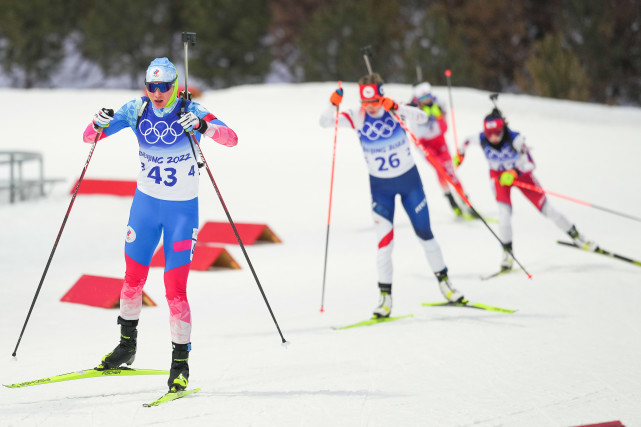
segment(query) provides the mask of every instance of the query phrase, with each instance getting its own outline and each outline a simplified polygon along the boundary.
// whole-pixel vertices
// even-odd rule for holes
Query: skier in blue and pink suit
[[[120,298],[120,313],[117,323],[121,325],[121,343],[102,359],[99,369],[114,369],[125,363],[129,365],[134,361],[136,351],[137,327],[142,305],[142,293],[153,254],[162,234],[164,247],[165,267],[164,279],[167,299],[170,311],[170,329],[172,344],[172,363],[168,384],[171,392],[187,388],[189,374],[188,355],[190,350],[191,314],[186,292],[187,280],[198,233],[198,204],[199,170],[197,156],[198,151],[188,133],[192,131],[198,142],[203,134],[222,145],[232,147],[237,144],[237,134],[199,104],[177,96],[178,78],[175,66],[166,58],[158,58],[152,61],[146,73],[147,96],[129,101],[116,112],[103,108],[95,116],[84,132],[83,140],[88,143],[99,141],[129,127],[138,138],[141,169],[137,179],[137,187],[131,208],[125,241],[126,272]]]
[[[406,105],[399,105],[383,94],[383,80],[377,73],[362,77],[359,81],[359,86],[362,105],[358,110],[348,109],[340,112],[338,126],[352,128],[358,132],[366,162],[369,170],[373,212],[378,240],[377,265],[380,300],[373,313],[375,317],[390,317],[392,305],[392,251],[394,235],[393,228],[396,195],[400,194],[403,206],[411,221],[415,232],[424,250],[428,263],[438,280],[441,292],[450,301],[464,301],[462,293],[453,288],[448,276],[448,271],[438,244],[432,233],[427,202],[420,177],[412,156],[407,135],[392,113],[395,112],[406,119],[416,123],[425,123],[429,117],[418,108]],[[321,116],[320,123],[322,127],[332,127],[335,123],[336,108],[342,101],[343,89],[337,89],[330,97],[330,104]]]

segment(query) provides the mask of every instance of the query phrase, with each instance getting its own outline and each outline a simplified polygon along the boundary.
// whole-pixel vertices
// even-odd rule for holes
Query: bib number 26
[[[379,162],[380,162],[380,164],[378,170],[381,171],[386,171],[390,169],[390,167],[393,168],[397,168],[400,164],[400,160],[397,156],[397,153],[392,153],[387,159],[384,157],[376,157],[375,160]]]

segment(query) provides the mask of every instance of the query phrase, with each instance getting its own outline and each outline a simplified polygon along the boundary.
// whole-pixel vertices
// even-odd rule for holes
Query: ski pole
[[[369,75],[372,75],[373,73],[370,61],[370,56],[372,56],[372,47],[369,45],[362,48],[361,49],[366,65]]]
[[[422,68],[420,65],[416,65],[417,84],[419,84],[423,82]]]
[[[451,85],[451,69],[446,69],[445,72],[446,79],[447,79],[450,108],[450,113],[452,124],[453,133],[455,145],[456,153],[459,158],[460,156],[458,142],[456,125],[454,111],[452,94]]]
[[[497,101],[498,99],[499,93],[493,93],[489,95],[490,99],[492,102],[496,110],[500,111],[498,107]]]
[[[504,248],[505,246],[502,241],[481,215],[476,211],[469,200],[464,193],[462,188],[460,185],[456,185],[448,175],[441,165],[433,159],[430,153],[419,143],[417,138],[406,125],[399,115],[392,111],[394,117],[414,142],[425,154],[427,159],[433,166],[441,176],[445,178],[449,183],[457,192],[461,198],[473,212],[483,223],[497,240],[498,240]],[[530,280],[532,276],[518,260],[510,250],[510,254],[512,257],[527,276]]]
[[[287,342],[283,335],[270,305],[256,273],[244,246],[234,223],[224,201],[210,169],[203,154],[202,150],[195,137],[193,132],[189,132],[191,137],[198,148],[199,153],[207,171],[214,188],[229,222],[232,228],[240,247],[249,266],[253,276],[265,302],[272,318],[275,324],[282,341],[282,344],[286,344]]]
[[[190,139],[190,143],[193,142],[198,149],[200,156],[209,176],[223,209],[226,215],[247,262],[258,287],[281,338],[282,344],[286,345],[287,342],[283,335],[264,291],[240,237],[236,227],[227,208],[220,191],[215,181],[212,173],[207,163],[201,148],[193,132],[188,132]],[[187,99],[188,79],[187,75],[188,69],[188,62],[187,58],[188,46],[188,42],[191,41],[192,46],[195,45],[195,40],[196,34],[192,33],[184,32],[182,36],[185,48],[185,99]]]
[[[182,103],[181,114],[184,114],[185,110],[185,104],[187,100],[191,100],[188,94],[188,46],[191,42],[191,46],[195,46],[196,40],[196,33],[192,32],[182,32],[182,39],[184,46],[184,58],[185,76],[184,97],[182,98],[186,101]],[[194,145],[190,138],[190,144],[192,152],[197,163],[199,169],[204,166],[203,162],[197,157]],[[190,132],[185,131],[186,135]]]
[[[329,204],[327,221],[327,225],[325,246],[324,263],[323,270],[322,291],[321,304],[320,313],[324,312],[324,298],[325,294],[326,272],[327,268],[328,246],[330,227],[331,214],[332,204],[333,188],[335,165],[336,150],[338,126],[339,114],[339,107],[337,104],[336,109],[336,114],[334,130],[334,136],[332,157],[331,176],[330,183]],[[338,88],[341,89],[341,81],[338,81]]]
[[[553,196],[565,199],[582,205],[601,210],[630,219],[641,222],[641,218],[637,217],[600,206],[587,202],[571,197],[543,189],[543,188],[526,183],[515,181],[513,185],[526,189]]]
[[[196,40],[196,33],[192,32],[182,32],[182,40],[184,45],[185,73],[185,99],[187,100],[189,99],[188,94],[188,45],[190,42],[192,46],[195,46]]]
[[[16,357],[17,351],[29,320],[38,297],[58,244],[65,226],[80,186],[85,174],[99,138],[102,132],[102,128],[100,128],[93,142],[88,156],[80,176],[77,183],[69,205],[65,215],[61,226],[55,241],[48,260],[33,299],[23,326],[14,350],[11,356]],[[109,110],[112,117],[114,113],[113,110]]]

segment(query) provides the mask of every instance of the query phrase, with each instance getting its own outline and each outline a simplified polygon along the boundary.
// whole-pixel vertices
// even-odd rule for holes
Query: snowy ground
[[[355,133],[339,130],[324,314],[319,313],[332,150],[333,129],[319,129],[318,117],[335,85],[325,84],[245,86],[205,94],[200,101],[237,131],[241,142],[232,150],[207,141],[202,147],[234,221],[266,223],[284,242],[246,247],[285,338],[292,343],[285,349],[238,245],[226,248],[244,269],[190,273],[189,291],[193,320],[190,386],[203,388],[199,394],[154,409],[140,406],[165,391],[166,377],[131,377],[83,380],[19,389],[0,388],[0,426],[222,425],[227,426],[569,426],[619,420],[627,426],[641,426],[641,342],[636,334],[641,320],[641,269],[633,264],[556,245],[555,240],[566,237],[517,193],[514,197],[515,254],[534,278],[519,272],[483,283],[478,277],[498,269],[501,247],[482,223],[456,221],[442,195],[432,169],[416,154],[428,198],[434,232],[441,246],[454,284],[472,300],[519,310],[512,316],[459,308],[425,308],[420,302],[443,300],[403,210],[397,208],[393,315],[414,314],[413,319],[337,332],[331,328],[367,319],[379,299],[374,265],[376,245],[370,213],[367,173]],[[0,206],[0,291],[2,296],[0,382],[8,384],[92,367],[118,343],[117,312],[59,301],[82,274],[118,277],[124,275],[123,240],[131,199],[105,196],[78,196],[14,361],[11,355],[70,200],[69,190],[80,173],[91,147],[80,140],[83,129],[99,107],[117,108],[140,92],[92,90],[4,90],[0,150],[32,150],[44,153],[46,176],[66,178],[47,199]],[[546,189],[639,217],[641,213],[640,127],[641,110],[505,95],[498,99],[513,128],[526,134],[537,164],[537,177]],[[641,260],[640,223],[558,198],[550,199],[590,238],[612,251]],[[168,370],[171,350],[161,269],[153,268],[144,291],[159,305],[142,309],[136,367]],[[131,132],[125,131],[97,145],[86,178],[135,179],[138,165],[137,146]],[[479,149],[469,152],[459,175],[476,209],[491,217],[497,213],[488,184],[486,163]],[[458,88],[453,91],[459,139],[478,131],[491,106],[487,92]],[[207,175],[201,177],[200,222],[227,220]],[[398,100],[409,99],[410,86],[389,84],[386,92]],[[346,105],[358,105],[356,84],[344,84]],[[447,88],[437,87],[437,94],[447,101]]]

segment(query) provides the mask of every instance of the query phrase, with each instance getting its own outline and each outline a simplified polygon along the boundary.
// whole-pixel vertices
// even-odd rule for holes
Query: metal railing
[[[9,193],[9,202],[14,203],[18,200],[26,200],[35,196],[43,198],[46,194],[46,186],[65,180],[60,178],[44,178],[43,159],[42,154],[36,152],[14,151],[0,151],[0,172],[8,165],[8,175],[6,179],[0,176],[0,192],[7,189]],[[32,170],[34,162],[36,168],[35,177],[25,177],[25,162]],[[28,175],[34,175],[33,172]]]

